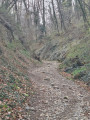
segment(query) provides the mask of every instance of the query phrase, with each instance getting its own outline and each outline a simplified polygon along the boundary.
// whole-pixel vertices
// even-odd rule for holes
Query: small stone
[[[55,114],[59,114],[59,111],[55,111]]]
[[[30,110],[36,112],[36,109],[34,107],[30,107]]]
[[[48,100],[46,100],[45,102],[47,105],[48,101]]]
[[[47,110],[45,109],[41,111],[45,113]]]
[[[49,114],[47,112],[45,116],[49,118]]]
[[[26,110],[35,111],[36,111],[34,107],[30,107],[28,104],[26,107]]]
[[[54,86],[56,84],[52,83],[51,82],[51,86]]]
[[[48,67],[50,67],[49,65]]]
[[[80,95],[80,97],[83,97],[83,95]]]
[[[41,73],[46,73],[44,71]]]
[[[30,110],[30,107],[28,106],[27,105],[25,109],[27,110]]]
[[[8,112],[9,116],[11,113],[12,112]]]
[[[70,90],[73,90],[71,89],[73,88],[69,87]]]
[[[55,89],[59,89],[59,87],[57,86],[52,87]]]
[[[67,102],[68,102],[68,100],[64,101]]]
[[[64,88],[66,85],[63,85]]]
[[[50,81],[50,78],[46,78],[43,80]]]
[[[44,113],[42,113],[41,112],[40,117],[43,117],[44,115]]]
[[[65,96],[64,99],[68,99],[68,96]]]
[[[54,104],[57,104],[57,101],[54,101]]]
[[[42,99],[42,103],[47,104],[48,104],[48,100],[44,100],[44,102]]]

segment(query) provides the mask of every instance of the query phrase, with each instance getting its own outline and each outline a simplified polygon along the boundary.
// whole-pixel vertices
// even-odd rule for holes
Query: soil
[[[30,102],[31,103],[28,107],[29,116],[28,114],[27,120],[90,120],[90,92],[86,90],[82,87],[74,82],[74,81],[66,79],[66,78],[59,74],[58,69],[59,63],[55,61],[44,61],[42,65],[38,67],[33,67],[29,72],[31,81],[36,92],[36,93]]]

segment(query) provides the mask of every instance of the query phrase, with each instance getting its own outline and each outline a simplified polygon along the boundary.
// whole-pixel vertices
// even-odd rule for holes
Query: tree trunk
[[[53,20],[55,27],[59,34],[59,30],[58,23],[55,11],[54,2],[53,0],[52,0],[52,4],[53,14]]]
[[[64,29],[66,32],[65,22],[64,24],[64,19],[62,11],[61,0],[56,0],[57,2],[58,9],[60,22],[61,22],[61,29]]]

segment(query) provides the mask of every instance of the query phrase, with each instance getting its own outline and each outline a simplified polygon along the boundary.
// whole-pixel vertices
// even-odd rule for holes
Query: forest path
[[[33,68],[33,69],[29,71],[32,82],[34,87],[37,92],[37,94],[35,98],[32,98],[33,103],[30,107],[33,109],[30,109],[30,118],[27,119],[32,120],[90,120],[90,93],[85,90],[78,85],[74,82],[70,80],[66,79],[66,78],[59,74],[58,69],[59,64],[58,62],[44,61],[42,66]]]

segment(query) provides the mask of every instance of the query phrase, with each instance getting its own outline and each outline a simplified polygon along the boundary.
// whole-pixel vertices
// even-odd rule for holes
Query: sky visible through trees
[[[37,36],[33,39],[37,38],[36,39],[41,36],[43,36],[48,33],[52,33],[50,32],[55,31],[58,33],[60,33],[62,31],[66,31],[71,24],[73,24],[73,20],[76,21],[83,19],[84,23],[86,27],[89,25],[89,21],[88,19],[90,15],[90,4],[89,0],[86,1],[82,0],[2,0],[0,3],[3,8],[7,9],[8,12],[12,13],[13,16],[16,22],[20,25],[21,25],[22,29],[26,31],[26,33],[26,35],[28,30],[31,33],[33,33],[33,36]],[[26,30],[25,29],[26,27]]]

